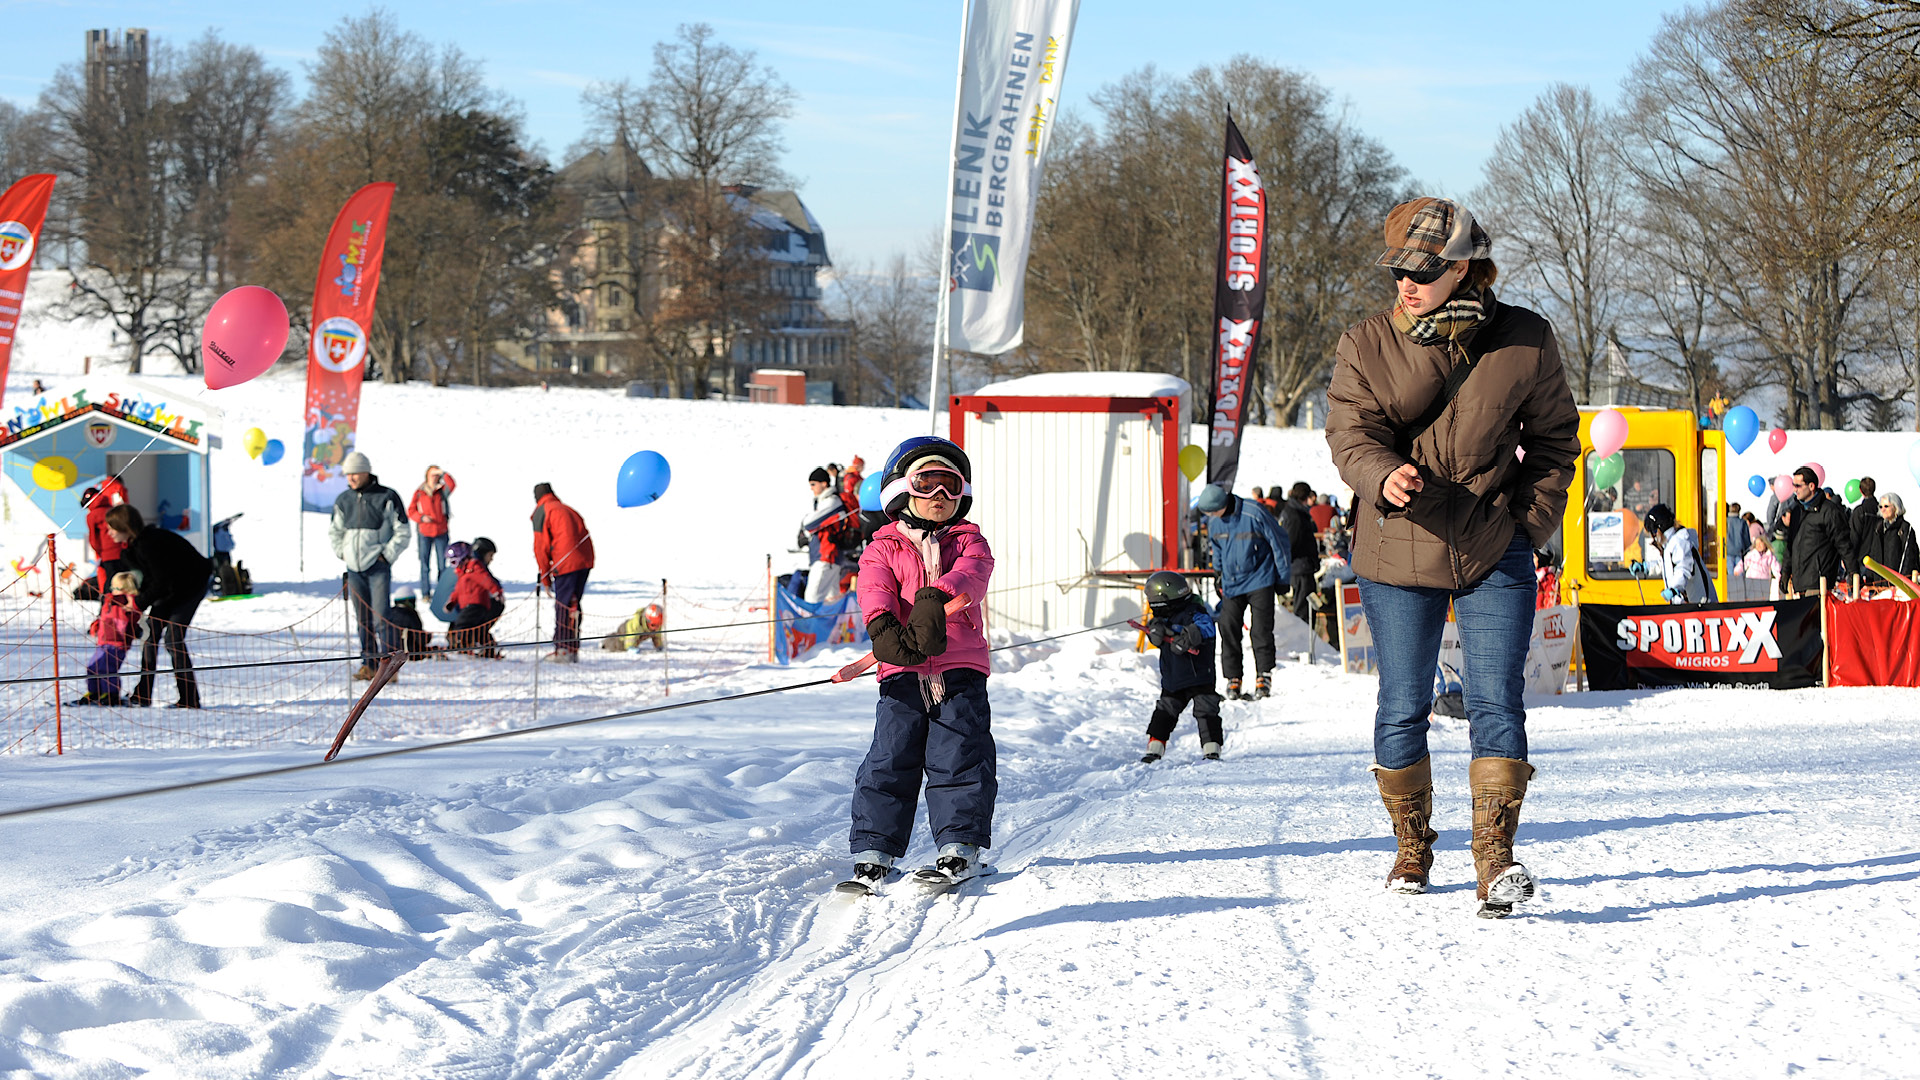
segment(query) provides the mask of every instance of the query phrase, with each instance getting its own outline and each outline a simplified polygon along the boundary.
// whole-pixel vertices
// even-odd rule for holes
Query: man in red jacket
[[[549,483],[535,485],[536,508],[531,517],[534,533],[534,554],[541,584],[550,589],[555,599],[556,625],[553,650],[548,659],[571,664],[578,661],[580,604],[589,573],[594,565],[594,553],[590,534],[580,515],[558,499]]]
[[[126,568],[123,558],[123,545],[116,540],[106,525],[106,515],[113,508],[128,502],[128,492],[117,476],[110,476],[97,488],[83,494],[82,502],[86,509],[88,543],[93,552],[97,567],[97,585],[103,599],[109,594],[108,584],[114,574]]]

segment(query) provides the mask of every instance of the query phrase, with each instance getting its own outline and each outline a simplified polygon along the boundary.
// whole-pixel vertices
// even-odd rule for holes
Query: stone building
[[[631,379],[640,392],[666,393],[665,383],[649,374],[644,330],[651,312],[674,287],[662,270],[657,252],[661,232],[674,228],[670,212],[663,211],[659,181],[632,148],[609,146],[591,150],[566,165],[559,174],[560,187],[582,218],[569,244],[567,260],[554,271],[561,277],[563,305],[550,312],[544,331],[528,343],[500,342],[501,353],[532,372]],[[745,218],[753,237],[752,247],[763,263],[755,291],[756,319],[733,334],[727,362],[709,371],[709,394],[743,397],[756,368],[783,368],[822,373],[847,361],[852,325],[827,318],[820,306],[819,270],[831,265],[822,228],[795,192],[738,185],[725,188],[728,203]],[[830,382],[809,389],[832,400]]]

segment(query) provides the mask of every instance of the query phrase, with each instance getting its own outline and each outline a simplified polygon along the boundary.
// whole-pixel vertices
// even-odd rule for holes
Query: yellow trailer
[[[1699,538],[1701,559],[1714,578],[1717,597],[1728,596],[1728,577],[1721,533],[1726,518],[1725,449],[1722,431],[1702,428],[1688,410],[1650,410],[1615,405],[1628,422],[1628,437],[1622,450],[1625,466],[1621,479],[1609,488],[1593,487],[1591,424],[1601,407],[1582,407],[1580,433],[1582,448],[1563,521],[1562,537],[1564,557],[1560,591],[1564,602],[1577,584],[1581,603],[1658,604],[1663,584],[1656,570],[1637,580],[1629,568],[1634,562],[1658,563],[1648,557],[1640,522],[1649,506],[1665,502],[1674,512],[1677,523],[1694,529]]]

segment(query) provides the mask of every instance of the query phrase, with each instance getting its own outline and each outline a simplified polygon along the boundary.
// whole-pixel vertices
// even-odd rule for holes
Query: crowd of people
[[[408,503],[378,480],[367,455],[357,450],[345,456],[341,468],[349,487],[335,499],[328,533],[333,552],[345,564],[344,585],[355,613],[361,663],[353,678],[371,680],[384,656],[398,653],[417,659],[435,651],[414,607],[415,593],[408,587],[393,588],[393,568],[419,531],[420,593],[430,597],[437,615],[448,621],[446,650],[493,658],[501,655],[491,629],[505,610],[504,590],[489,568],[499,548],[489,537],[450,542],[454,477],[438,465],[430,465]],[[591,535],[581,515],[558,497],[550,483],[541,482],[533,487],[532,542],[538,586],[554,596],[555,629],[548,661],[575,664],[579,659],[581,602],[595,558]]]
[[[491,629],[505,611],[505,591],[489,569],[498,547],[484,535],[469,542],[451,541],[453,475],[432,464],[407,502],[379,481],[366,454],[355,450],[341,464],[348,485],[332,506],[328,538],[344,569],[342,581],[354,613],[360,663],[353,678],[370,680],[384,657],[397,652],[418,660],[446,650],[493,658],[501,655]],[[147,522],[133,505],[122,478],[114,476],[82,491],[89,545],[98,569],[79,595],[102,602],[89,630],[96,646],[88,662],[86,692],[71,705],[151,706],[159,651],[164,639],[178,696],[169,708],[200,709],[202,702],[185,635],[209,588],[214,564],[180,533]],[[555,626],[548,661],[574,664],[579,658],[581,601],[595,560],[591,535],[580,513],[560,500],[549,483],[534,487],[531,520],[538,585],[554,597]],[[436,647],[415,606],[424,595],[448,624],[445,647]],[[412,543],[419,549],[419,588],[394,582],[393,569]],[[131,694],[121,694],[120,669],[135,640],[143,641],[138,680]]]
[[[1792,494],[1783,500],[1771,493],[1760,513],[1743,509],[1741,503],[1730,503],[1722,531],[1731,600],[1775,599],[1808,594],[1826,588],[1850,587],[1856,578],[1866,592],[1892,587],[1867,565],[1867,559],[1908,578],[1920,572],[1920,550],[1901,495],[1881,491],[1871,475],[1858,480],[1860,499],[1849,509],[1836,491],[1822,486],[1817,472],[1804,466],[1792,475]]]

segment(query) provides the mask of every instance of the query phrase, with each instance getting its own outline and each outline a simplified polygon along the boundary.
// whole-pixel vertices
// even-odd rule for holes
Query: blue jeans
[[[345,576],[349,598],[358,624],[361,662],[368,666],[377,666],[384,654],[394,649],[387,619],[390,602],[391,566],[383,559],[377,559],[372,566],[363,571],[347,571]]]
[[[1460,590],[1386,585],[1361,578],[1357,581],[1375,649],[1380,679],[1374,735],[1375,762],[1388,770],[1407,768],[1428,755],[1427,740],[1436,666],[1450,599],[1453,603],[1464,659],[1465,703],[1469,720],[1472,757],[1527,758],[1523,697],[1525,661],[1531,637],[1536,588],[1530,539],[1520,530],[1494,569],[1477,583]]]
[[[448,537],[444,535],[430,537],[422,534],[417,537],[420,565],[422,596],[430,601],[438,581],[446,567],[446,552]]]

